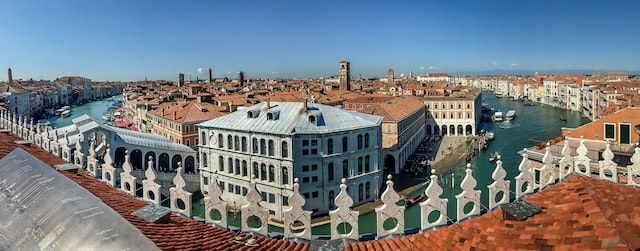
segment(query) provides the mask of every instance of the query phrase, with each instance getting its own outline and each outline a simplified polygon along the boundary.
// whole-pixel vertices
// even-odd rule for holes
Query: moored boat
[[[70,110],[66,110],[64,111],[60,114],[62,117],[66,117],[70,116],[71,111]]]
[[[514,119],[516,115],[516,111],[514,110],[510,110],[506,113],[505,118],[506,116],[506,120],[510,120]]]

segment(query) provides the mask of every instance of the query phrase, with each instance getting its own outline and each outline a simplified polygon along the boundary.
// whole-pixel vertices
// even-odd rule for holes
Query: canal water
[[[114,101],[107,99],[99,100],[76,106],[71,106],[71,113],[69,117],[53,116],[48,119],[51,124],[52,128],[57,128],[66,126],[72,124],[72,119],[80,116],[85,114],[94,119],[101,122],[104,122],[103,115],[114,102]],[[123,96],[121,95],[113,96],[113,100],[122,100]]]
[[[510,122],[482,122],[481,127],[495,133],[495,139],[489,142],[487,149],[480,152],[469,162],[477,183],[476,190],[481,190],[481,203],[484,207],[488,207],[488,191],[487,186],[492,182],[491,175],[495,168],[496,164],[488,160],[494,151],[498,151],[501,155],[503,166],[507,173],[506,179],[511,181],[511,191],[515,191],[515,183],[513,179],[518,173],[518,166],[522,158],[516,153],[525,148],[561,135],[561,127],[577,127],[589,122],[587,118],[582,118],[579,113],[539,104],[532,106],[527,106],[523,103],[514,101],[508,98],[499,98],[489,92],[483,91],[482,98],[488,106],[504,113],[511,109],[516,111],[516,118]],[[456,213],[456,202],[455,195],[461,192],[459,185],[465,175],[467,161],[462,160],[439,175],[440,184],[444,191],[442,197],[449,199],[447,216],[454,220]],[[374,211],[360,216],[359,221],[359,234],[376,233],[376,217]],[[420,227],[420,208],[417,204],[405,210],[405,229]],[[313,235],[330,235],[329,223],[312,229]],[[194,215],[204,218],[204,206],[201,200],[196,200],[194,207]],[[229,214],[229,225],[237,227],[240,223],[238,214]],[[424,192],[425,186],[409,194],[406,198],[410,198]],[[283,230],[269,225],[269,231],[281,232]],[[562,115],[567,121],[559,120]],[[439,215],[431,215],[435,219]]]
[[[508,98],[499,98],[489,92],[482,92],[482,98],[488,106],[505,113],[509,110],[516,110],[517,117],[512,122],[482,122],[481,127],[495,133],[495,139],[490,141],[487,149],[478,153],[470,162],[473,173],[477,181],[476,189],[481,191],[481,202],[486,208],[488,204],[488,191],[487,186],[492,182],[491,175],[495,168],[495,162],[489,162],[488,159],[494,151],[498,151],[501,155],[504,166],[507,173],[507,179],[512,181],[510,190],[514,191],[515,185],[513,179],[518,173],[518,166],[522,158],[516,153],[524,148],[561,135],[561,127],[577,127],[590,121],[581,117],[579,113],[543,105],[527,106],[520,102],[515,102]],[[455,218],[456,211],[455,195],[461,192],[459,185],[465,175],[466,161],[460,161],[438,176],[444,191],[442,196],[449,200],[447,213],[450,218]],[[72,107],[70,117],[51,117],[49,121],[53,127],[61,127],[72,124],[72,119],[85,114],[99,121],[103,121],[102,116],[114,102],[106,100],[96,101],[81,105]],[[359,228],[361,234],[376,233],[376,221],[375,212],[360,215]],[[411,228],[420,227],[420,208],[417,204],[405,210],[405,228]],[[204,206],[201,193],[195,193],[194,198],[194,215],[204,219]],[[312,231],[314,235],[329,235],[329,223],[321,226],[314,227]],[[231,226],[240,227],[240,215],[229,213],[229,222]],[[424,192],[424,186],[407,196],[407,199]],[[282,229],[269,225],[270,232],[282,232]],[[122,99],[122,95],[118,95],[113,99]],[[559,120],[562,115],[567,121]]]

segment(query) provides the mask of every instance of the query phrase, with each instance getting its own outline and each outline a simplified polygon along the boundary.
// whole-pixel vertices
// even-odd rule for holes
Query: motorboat
[[[490,162],[493,162],[497,160],[499,155],[499,154],[496,150],[491,157],[489,159]]]
[[[498,122],[503,121],[503,116],[502,112],[496,111],[493,116],[493,120],[494,122]]]
[[[565,121],[566,123],[567,119],[565,117],[561,116],[560,117],[559,119],[562,121]]]
[[[488,132],[484,135],[486,135],[486,140],[493,140],[495,135],[493,132]]]
[[[411,199],[406,202],[407,207],[408,206],[411,206],[421,201],[425,196],[425,194],[424,193],[420,193],[420,194]]]
[[[507,117],[505,119],[509,121],[510,120],[514,119],[516,115],[516,111],[514,110],[509,110],[506,114],[505,116]]]
[[[62,118],[63,117],[67,117],[70,116],[71,112],[70,110],[66,110],[64,111],[60,114]]]

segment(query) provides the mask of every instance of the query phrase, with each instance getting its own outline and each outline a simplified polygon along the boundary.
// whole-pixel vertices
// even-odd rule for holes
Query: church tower
[[[338,75],[340,87],[340,90],[351,90],[350,66],[350,62],[344,60],[339,62],[339,71]]]

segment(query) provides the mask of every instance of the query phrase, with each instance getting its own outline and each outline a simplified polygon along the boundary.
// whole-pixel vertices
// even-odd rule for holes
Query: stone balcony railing
[[[515,191],[510,190],[510,180],[505,180],[506,172],[499,158],[491,177],[493,182],[487,186],[489,195],[488,205],[482,205],[480,199],[481,190],[476,190],[477,181],[472,174],[471,165],[467,164],[466,175],[459,185],[462,191],[455,196],[456,218],[447,216],[448,199],[442,197],[443,189],[440,185],[437,176],[432,175],[430,184],[425,190],[426,200],[420,203],[420,230],[405,230],[404,207],[396,204],[401,198],[393,188],[393,182],[389,177],[386,188],[380,197],[382,204],[375,209],[377,226],[376,236],[359,234],[358,221],[359,212],[352,209],[353,201],[347,192],[347,186],[343,180],[335,200],[336,209],[329,212],[331,230],[330,239],[339,239],[356,241],[408,234],[456,223],[491,210],[515,200],[520,200],[529,194],[543,190],[550,185],[565,179],[570,174],[587,176],[617,183],[623,182],[630,186],[640,187],[640,148],[635,148],[631,160],[633,164],[622,168],[613,161],[614,155],[608,143],[602,155],[603,160],[594,163],[587,155],[588,151],[582,139],[577,150],[578,156],[572,156],[568,141],[565,140],[560,156],[553,156],[547,146],[544,154],[528,157],[528,151],[523,151],[522,160],[518,167],[519,173],[515,178]],[[305,199],[299,192],[298,181],[294,178],[293,193],[288,199],[289,206],[284,209],[284,232],[282,238],[298,241],[308,241],[312,239],[311,228],[311,211],[304,210]],[[246,195],[248,203],[241,206],[241,231],[259,235],[268,236],[268,210],[260,205],[261,199],[260,193],[256,188],[256,183],[253,179]],[[222,191],[218,185],[209,185],[204,199],[205,207],[206,223],[222,228],[229,228],[227,221],[227,202],[221,199]],[[192,217],[191,198],[192,194],[184,189],[187,185],[182,168],[181,166],[173,179],[169,197],[171,210],[186,217]],[[80,168],[86,169],[95,176],[101,168],[101,180],[116,187],[114,166],[109,154],[105,155],[104,163],[98,168],[94,149],[90,149],[86,167],[82,161],[73,162]],[[5,111],[0,112],[0,126],[30,141],[34,134],[33,123],[27,124],[25,119]],[[141,199],[159,206],[161,186],[157,181],[158,176],[153,168],[146,168],[142,183],[143,195]],[[120,177],[119,189],[136,196],[137,187],[127,153]],[[535,175],[531,165],[531,158],[540,160],[543,165],[538,169],[541,175]],[[389,219],[394,219],[395,225],[391,228],[382,226]],[[34,139],[42,146],[48,146],[48,139]],[[350,231],[339,232],[338,226],[350,225]],[[257,219],[262,224],[250,226],[249,218]],[[439,217],[433,220],[428,217],[433,212],[439,212]],[[210,180],[211,184],[217,184],[217,175],[213,174]],[[471,210],[463,210],[468,203],[473,206]],[[153,159],[149,159],[147,166],[153,167]],[[106,151],[112,151],[107,147]]]

